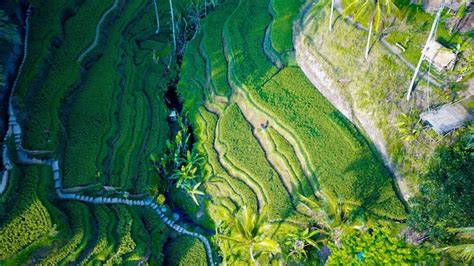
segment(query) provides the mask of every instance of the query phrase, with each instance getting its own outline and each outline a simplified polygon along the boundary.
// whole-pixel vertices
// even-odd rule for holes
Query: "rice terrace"
[[[0,265],[433,265],[472,265],[474,259],[474,3],[464,0],[65,0],[1,0],[0,5],[0,124],[2,154],[0,168]]]

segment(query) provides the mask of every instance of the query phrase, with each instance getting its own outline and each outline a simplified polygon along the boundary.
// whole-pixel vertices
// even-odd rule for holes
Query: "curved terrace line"
[[[88,53],[90,53],[97,45],[99,41],[100,35],[100,30],[103,23],[107,17],[112,11],[118,7],[119,0],[115,0],[114,4],[102,15],[99,21],[96,26],[96,31],[95,38],[93,42],[79,57],[77,61],[78,62],[80,63]]]
[[[32,12],[31,5],[28,9],[27,14],[25,30],[24,53],[12,90],[9,101],[9,107],[8,111],[9,125],[4,141],[3,150],[3,163],[5,168],[0,185],[0,195],[5,190],[8,179],[9,172],[13,167],[8,155],[9,152],[7,142],[10,137],[14,138],[15,147],[17,154],[19,163],[27,165],[48,165],[52,170],[55,189],[59,199],[70,200],[75,200],[87,203],[96,204],[124,204],[130,206],[139,206],[148,207],[152,209],[156,215],[158,215],[162,222],[180,234],[198,238],[204,245],[209,265],[214,265],[211,246],[207,238],[202,235],[186,229],[175,221],[169,218],[165,214],[167,206],[163,205],[159,209],[159,205],[156,201],[149,197],[143,200],[131,200],[124,198],[102,197],[94,197],[71,193],[64,193],[59,167],[59,161],[52,159],[37,159],[33,155],[39,153],[43,153],[43,151],[30,152],[24,149],[22,145],[22,131],[16,117],[15,111],[12,104],[12,96],[22,70],[25,60],[26,62],[28,48],[29,24]],[[114,6],[109,9],[103,16],[99,24],[102,23],[104,16],[111,12],[112,8],[116,7],[118,0],[116,0]]]

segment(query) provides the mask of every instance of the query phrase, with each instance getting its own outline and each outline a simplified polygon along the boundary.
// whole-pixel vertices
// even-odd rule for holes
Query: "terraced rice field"
[[[12,99],[23,133],[22,138],[25,149],[50,151],[40,155],[48,165],[59,161],[61,172],[61,195],[48,167],[14,165],[7,189],[0,197],[0,263],[21,264],[41,262],[47,264],[163,264],[205,264],[211,252],[199,236],[215,231],[223,212],[233,212],[244,205],[256,212],[266,208],[272,224],[309,226],[317,223],[315,212],[302,198],[317,201],[321,191],[336,196],[340,201],[360,208],[369,219],[380,221],[400,221],[405,219],[405,209],[396,194],[392,177],[363,135],[318,92],[294,64],[293,25],[306,5],[301,1],[269,0],[226,0],[202,19],[198,32],[185,46],[181,65],[171,56],[172,32],[168,0],[157,1],[161,28],[157,35],[154,1],[105,0],[101,1],[34,1],[29,52]],[[192,230],[203,234],[192,238],[172,233],[168,223],[145,208],[134,208],[128,205],[90,204],[91,200],[63,201],[65,195],[83,195],[98,198],[130,197],[138,200],[148,196],[151,188],[167,183],[154,172],[150,159],[151,154],[161,155],[173,130],[167,122],[166,92],[175,86],[178,79],[177,90],[183,106],[183,113],[192,124],[194,146],[205,158],[202,205],[198,206],[171,188],[169,201]],[[190,1],[174,1],[175,10],[184,15]],[[12,161],[16,162],[15,154],[11,152]]]
[[[149,159],[151,153],[160,154],[169,135],[169,127],[166,119],[169,112],[164,99],[168,86],[176,76],[175,63],[169,71],[166,58],[171,39],[169,1],[158,1],[160,18],[162,22],[160,33],[156,35],[156,19],[152,1],[52,1],[32,1],[32,12],[28,53],[13,99],[23,131],[23,143],[27,149],[52,151],[42,155],[59,159],[65,191],[98,196],[122,196],[124,192],[141,197],[148,195],[151,185],[158,182],[158,178],[152,171]],[[163,252],[172,232],[156,217],[148,211],[127,206],[95,205],[76,202],[62,202],[55,197],[51,173],[47,167],[33,166],[25,168],[18,165],[11,176],[5,193],[1,194],[0,243],[0,262],[17,265],[39,261],[50,264],[77,262],[122,264],[145,261],[155,264],[163,262]],[[187,3],[176,3],[177,10],[186,8]],[[154,54],[161,53],[162,58],[154,59]],[[206,257],[202,251],[199,256]]]
[[[209,195],[217,194],[208,208],[211,215],[216,212],[214,205],[221,205],[228,209],[249,199],[256,200],[258,208],[266,204],[271,210],[271,219],[304,223],[310,220],[311,212],[300,199],[299,195],[311,198],[318,190],[329,191],[346,203],[361,207],[368,216],[376,219],[405,220],[405,210],[395,192],[392,176],[362,134],[319,93],[306,78],[300,69],[283,58],[291,58],[292,44],[292,31],[288,25],[293,25],[304,5],[300,3],[286,5],[281,1],[257,2],[241,0],[228,2],[206,18],[198,35],[189,45],[184,59],[179,91],[185,101],[185,108],[193,119],[199,142],[204,145],[203,153],[213,155],[208,157],[208,163],[210,180],[207,185]],[[206,21],[224,21],[222,29]],[[234,194],[244,184],[249,192]],[[200,51],[199,57],[192,51]],[[234,8],[230,14],[227,9]],[[204,73],[201,66],[206,66]]]

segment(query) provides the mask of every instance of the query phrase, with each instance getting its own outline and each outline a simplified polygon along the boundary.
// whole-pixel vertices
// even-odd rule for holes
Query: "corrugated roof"
[[[450,70],[453,68],[455,59],[456,59],[456,54],[449,50],[439,43],[437,41],[431,40],[428,44],[427,49],[425,53],[425,59],[429,61],[436,67],[438,71],[440,71],[444,69],[448,69]]]
[[[449,104],[445,105],[438,109],[429,112],[425,112],[420,115],[421,119],[429,123],[436,132],[441,135],[460,127],[463,126],[466,121],[473,121],[473,116],[459,103],[455,104]]]

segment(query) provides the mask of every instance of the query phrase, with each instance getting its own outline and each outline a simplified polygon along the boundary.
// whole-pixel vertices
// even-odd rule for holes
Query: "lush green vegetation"
[[[474,218],[474,213],[472,206],[474,203],[474,181],[472,178],[474,171],[474,156],[472,148],[468,147],[469,138],[465,137],[449,147],[442,147],[438,149],[430,163],[428,172],[421,178],[420,191],[416,196],[411,199],[412,209],[409,216],[408,223],[411,227],[421,232],[426,232],[432,240],[436,240],[440,244],[448,244],[453,240],[454,234],[450,232],[450,228],[464,227],[472,225]]]
[[[472,212],[472,136],[448,148],[438,149],[426,175],[424,161],[433,150],[428,143],[446,144],[456,137],[437,138],[423,128],[417,119],[420,111],[400,102],[411,71],[376,42],[371,49],[368,63],[362,58],[367,35],[342,19],[337,19],[331,33],[327,32],[328,0],[309,5],[303,1],[204,0],[104,1],[34,0],[28,56],[12,98],[24,133],[22,137],[26,149],[51,150],[44,157],[58,159],[64,192],[90,196],[145,200],[150,196],[158,203],[144,207],[63,201],[57,196],[50,168],[45,166],[24,166],[16,157],[12,143],[10,157],[14,163],[5,193],[0,196],[0,263],[15,265],[38,263],[47,264],[124,264],[207,265],[207,246],[201,242],[203,236],[212,240],[212,251],[216,261],[231,265],[264,264],[323,264],[330,253],[328,264],[400,264],[433,263],[439,258],[425,246],[415,247],[401,238],[400,229],[406,229],[407,207],[399,197],[395,181],[371,142],[318,91],[296,64],[294,40],[300,40],[303,48],[312,55],[353,106],[377,118],[377,128],[383,128],[391,158],[408,177],[419,170],[422,193],[412,198],[407,222],[411,229],[430,237],[446,254],[462,250],[462,260],[473,258],[469,252]],[[407,29],[420,28],[406,52],[409,60],[431,17],[424,13],[413,21],[406,19]],[[384,6],[371,18],[378,33],[391,16],[377,17],[388,11]],[[405,38],[408,32],[400,27],[384,34],[389,42],[401,42],[396,35],[398,31]],[[448,102],[448,94],[433,87],[435,104]],[[179,112],[177,122],[169,115],[171,110]],[[16,8],[16,0],[7,0],[6,5]],[[199,233],[199,238],[189,237],[187,231]],[[411,7],[402,12],[418,12]],[[0,35],[3,26],[0,12]],[[400,8],[407,3],[395,2]],[[366,20],[371,12],[364,12]]]
[[[164,262],[165,265],[177,265],[181,266],[192,265],[198,265],[200,266],[207,265],[204,248],[201,242],[195,239],[188,237],[182,236],[172,240],[165,249],[166,255]]]
[[[367,232],[355,230],[351,230],[350,232],[343,235],[339,244],[330,246],[332,253],[326,265],[336,265],[347,264],[356,265],[379,264],[426,264],[428,265],[436,263],[438,258],[435,254],[424,248],[417,248],[391,235],[390,229],[374,227]]]

